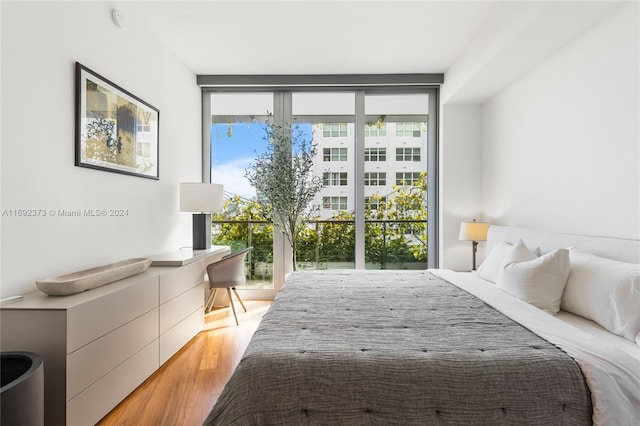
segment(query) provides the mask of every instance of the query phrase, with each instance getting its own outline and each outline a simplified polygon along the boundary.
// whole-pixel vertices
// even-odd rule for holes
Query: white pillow
[[[504,266],[506,256],[514,250],[518,253],[523,256],[520,261],[529,260],[536,257],[526,246],[522,240],[519,240],[514,246],[506,242],[500,242],[496,243],[492,250],[484,261],[477,270],[479,276],[484,279],[494,283],[497,281],[498,275]],[[534,256],[526,258],[527,254]]]
[[[486,258],[478,268],[477,272],[480,277],[494,283],[496,282],[498,273],[502,266],[502,262],[512,245],[502,241],[495,244],[493,248]]]
[[[614,312],[614,317],[611,327],[604,326],[607,329],[640,345],[640,275],[637,275],[629,281],[618,286],[611,296],[610,300],[611,306]]]
[[[565,249],[559,249],[532,260],[509,262],[504,266],[498,277],[497,287],[551,314],[556,314],[559,310],[562,296],[570,271],[569,251]],[[512,253],[513,258],[517,258],[518,253]]]
[[[595,322],[612,332],[633,341],[640,341],[640,264],[635,264],[608,259],[578,250],[570,247],[571,271],[562,299],[561,308],[566,311],[582,316]]]

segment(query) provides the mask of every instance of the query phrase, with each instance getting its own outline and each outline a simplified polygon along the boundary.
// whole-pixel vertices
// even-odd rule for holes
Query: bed
[[[442,424],[618,425],[635,424],[640,417],[640,264],[640,241],[564,234],[520,228],[491,226],[487,243],[487,258],[477,272],[463,273],[444,270],[406,271],[304,271],[291,274],[251,340],[239,364],[207,418],[205,425],[314,424],[375,425]],[[618,303],[602,309],[602,282],[612,288],[609,298]],[[536,288],[517,285],[536,279]],[[545,295],[539,295],[539,282],[544,281]],[[548,284],[563,281],[561,290]]]

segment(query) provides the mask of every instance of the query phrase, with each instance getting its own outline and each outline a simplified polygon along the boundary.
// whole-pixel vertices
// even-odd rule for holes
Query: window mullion
[[[274,275],[273,280],[277,291],[283,285],[286,274],[293,270],[292,259],[292,250],[285,238],[283,233],[274,226],[273,243],[273,271]],[[274,108],[272,120],[275,125],[283,126],[287,123],[292,123],[292,107],[291,92],[286,92],[278,91],[274,93]]]
[[[365,210],[364,189],[364,172],[365,130],[365,91],[357,91],[355,98],[355,115],[354,120],[355,136],[354,175],[355,186],[354,190],[355,230],[355,269],[365,269],[365,219],[364,214]]]
[[[212,183],[211,168],[211,125],[212,121],[211,108],[211,93],[206,92],[202,92],[202,168],[202,183]]]

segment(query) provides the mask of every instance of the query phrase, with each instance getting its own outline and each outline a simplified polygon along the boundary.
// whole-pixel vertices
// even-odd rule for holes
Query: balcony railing
[[[423,220],[365,220],[365,268],[370,269],[423,269],[427,267],[426,234],[427,221]],[[297,269],[334,269],[355,268],[355,220],[313,220],[306,222],[307,226],[301,233],[297,243]],[[258,220],[213,220],[212,225],[213,243],[231,245],[233,250],[253,245],[254,249],[247,257],[249,276],[267,278],[273,261],[273,225],[270,221]]]

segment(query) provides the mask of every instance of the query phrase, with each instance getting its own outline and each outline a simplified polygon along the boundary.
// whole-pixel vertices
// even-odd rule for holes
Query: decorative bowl
[[[36,281],[36,285],[39,290],[51,296],[62,296],[75,294],[107,284],[144,272],[151,264],[152,260],[147,258],[132,258],[113,263],[84,270],[52,278],[48,278]]]

